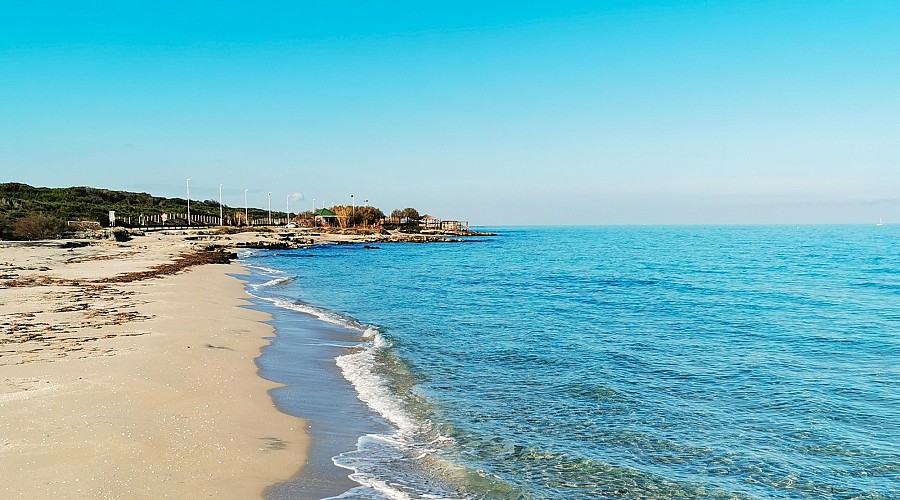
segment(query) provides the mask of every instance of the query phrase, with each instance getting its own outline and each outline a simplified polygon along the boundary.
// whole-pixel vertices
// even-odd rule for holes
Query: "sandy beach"
[[[238,264],[212,264],[190,267],[168,276],[159,269],[199,245],[181,235],[149,234],[124,243],[96,241],[87,246],[68,248],[65,241],[30,243],[0,242],[0,430],[0,496],[7,498],[260,498],[267,487],[292,477],[304,462],[308,447],[304,421],[277,411],[267,391],[276,385],[259,377],[254,361],[272,333],[265,314],[244,307],[247,295],[240,280],[231,275],[244,271]]]

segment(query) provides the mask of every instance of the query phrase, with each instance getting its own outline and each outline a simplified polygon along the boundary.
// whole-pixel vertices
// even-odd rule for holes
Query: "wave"
[[[437,432],[429,419],[419,417],[407,409],[410,403],[391,389],[391,380],[386,368],[385,358],[392,357],[391,342],[384,337],[377,326],[365,324],[349,316],[297,300],[253,295],[280,308],[308,314],[320,320],[360,332],[363,341],[351,348],[352,352],[336,357],[336,363],[345,379],[352,385],[360,400],[384,419],[392,431],[382,434],[367,434],[357,439],[357,448],[331,458],[335,465],[351,471],[350,478],[361,485],[335,498],[381,498],[393,499],[436,498],[463,498],[429,477],[434,470],[450,471],[457,467],[445,462],[436,456],[444,446],[452,444],[453,440]]]
[[[242,250],[237,252],[238,258],[240,259],[244,259],[252,257],[261,253],[257,250],[251,249],[245,249],[247,250]]]
[[[277,269],[267,267],[249,263],[245,261],[241,260],[241,264],[246,268],[258,271],[262,275],[270,277],[287,274],[285,272]]]
[[[335,362],[362,402],[383,419],[388,432],[363,435],[357,439],[356,448],[331,458],[334,465],[350,471],[349,478],[360,485],[334,498],[377,498],[382,499],[465,498],[460,493],[471,471],[444,458],[442,452],[454,445],[453,439],[441,434],[428,418],[428,402],[411,392],[418,381],[392,348],[392,344],[378,326],[367,324],[347,315],[275,293],[273,287],[296,279],[283,271],[251,263],[243,262],[255,275],[271,279],[261,284],[247,286],[249,294],[278,308],[306,314],[316,319],[358,332],[361,340],[354,345],[341,345],[350,351],[335,358]]]
[[[287,283],[294,281],[296,278],[292,276],[282,277],[274,278],[266,282],[261,284],[249,285],[255,290],[261,288],[266,288]]]
[[[450,499],[466,497],[459,493],[458,478],[468,475],[465,469],[443,458],[442,451],[454,445],[453,439],[439,432],[422,411],[410,411],[410,407],[420,406],[425,403],[408,391],[401,397],[396,388],[397,379],[408,378],[397,370],[399,360],[391,349],[391,343],[376,326],[365,329],[367,340],[357,351],[337,357],[336,362],[343,375],[355,389],[360,399],[371,409],[390,423],[394,429],[392,433],[364,435],[357,440],[357,449],[333,457],[333,464],[352,471],[349,477],[363,486],[348,492],[344,498],[365,497],[362,491],[374,492],[388,499],[438,498]]]
[[[371,339],[377,334],[379,330],[376,326],[364,324],[349,316],[320,307],[309,304],[299,300],[291,300],[280,297],[253,296],[271,302],[277,307],[307,314],[312,316],[319,320],[337,325],[360,332],[361,336],[365,339]]]

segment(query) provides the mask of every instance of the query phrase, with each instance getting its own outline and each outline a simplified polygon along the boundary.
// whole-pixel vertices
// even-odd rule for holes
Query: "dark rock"
[[[90,242],[80,241],[68,241],[58,246],[61,248],[66,249],[79,248],[87,246],[91,244]]]
[[[112,235],[116,241],[121,242],[125,242],[131,240],[131,236],[127,230],[120,228],[116,228],[112,230]]]

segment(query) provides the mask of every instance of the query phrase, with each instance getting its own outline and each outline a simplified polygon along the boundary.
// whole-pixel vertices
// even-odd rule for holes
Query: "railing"
[[[161,214],[116,217],[115,224],[126,227],[150,229],[167,229],[222,226],[247,226],[242,212],[237,216],[225,216],[221,219],[218,215],[191,214],[189,223],[186,213],[171,212],[159,213]],[[291,219],[285,217],[273,218],[264,217],[251,219],[250,226],[284,226],[291,222]]]

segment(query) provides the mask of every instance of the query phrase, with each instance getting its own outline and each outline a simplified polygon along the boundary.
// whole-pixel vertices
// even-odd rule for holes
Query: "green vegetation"
[[[417,233],[421,231],[419,223],[421,217],[419,213],[415,208],[408,207],[403,209],[396,209],[391,212],[391,216],[385,223],[385,228],[392,229],[398,229],[403,232],[412,233]]]
[[[0,184],[0,237],[10,237],[15,222],[27,216],[39,214],[65,221],[83,220],[99,222],[103,226],[109,226],[108,212],[112,210],[116,212],[117,222],[122,223],[130,219],[137,226],[140,215],[153,216],[163,213],[174,213],[183,214],[186,210],[187,204],[186,199],[157,197],[146,193],[138,193],[100,189],[88,187],[50,188],[35,187],[18,183]],[[191,215],[203,215],[219,217],[219,203],[213,200],[199,201],[191,200]],[[230,217],[239,212],[243,216],[243,207],[239,208],[224,206],[225,217]],[[266,217],[267,211],[259,209],[249,209],[250,219]]]
[[[163,224],[159,215],[168,214],[166,225],[185,225],[186,199],[157,197],[149,194],[84,187],[54,188],[34,187],[19,183],[0,183],[0,239],[22,239],[27,240],[56,238],[66,231],[82,227],[109,226],[109,211],[115,211],[116,225],[128,227]],[[331,208],[337,217],[339,227],[370,227],[382,225],[386,228],[397,228],[405,232],[418,232],[420,215],[415,208],[396,209],[387,217],[378,207],[338,205]],[[198,216],[208,216],[205,222],[218,223],[219,203],[214,200],[199,201],[191,200],[191,218],[196,222]],[[225,225],[245,225],[244,208],[224,206]],[[314,225],[313,212],[301,212],[292,219],[302,225]],[[252,208],[248,210],[250,220],[267,219],[267,210]],[[273,220],[286,218],[283,212],[272,212]],[[67,221],[84,221],[88,224],[75,224],[67,226]]]

